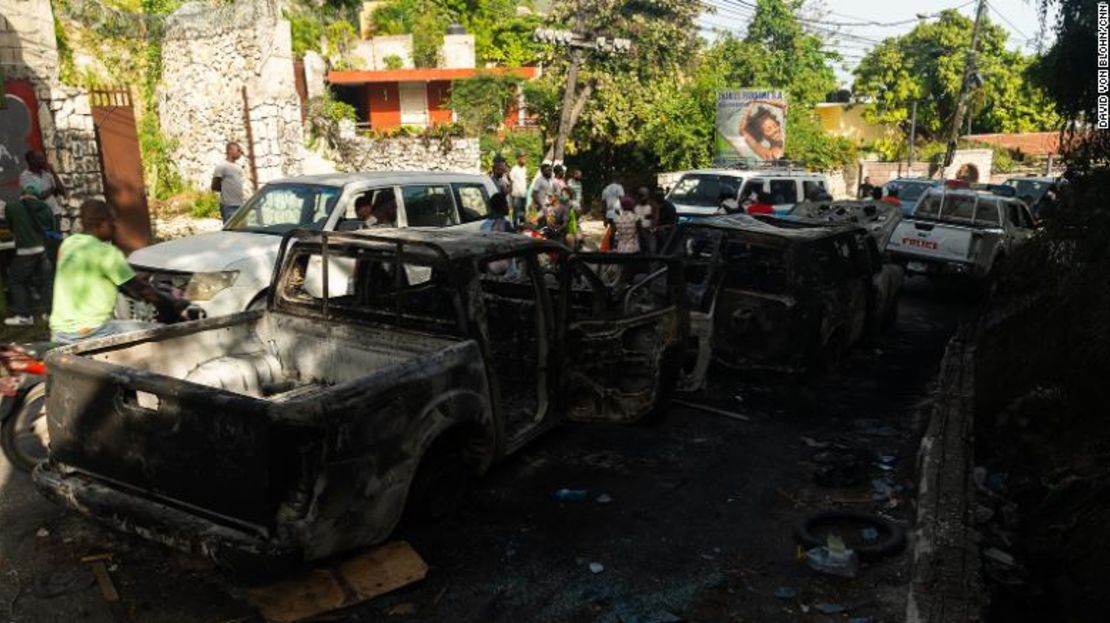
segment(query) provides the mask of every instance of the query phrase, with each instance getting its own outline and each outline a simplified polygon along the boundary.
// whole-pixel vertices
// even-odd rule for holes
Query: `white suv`
[[[783,169],[709,169],[686,172],[668,194],[666,198],[675,205],[679,216],[692,217],[709,216],[717,213],[722,201],[727,198],[735,199],[741,202],[757,191],[763,191],[770,195],[776,213],[785,213],[816,190],[828,192],[827,180],[823,174]]]

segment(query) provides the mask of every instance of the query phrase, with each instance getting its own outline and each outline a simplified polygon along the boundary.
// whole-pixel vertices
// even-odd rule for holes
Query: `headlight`
[[[185,289],[185,297],[191,301],[209,301],[218,293],[232,286],[238,277],[239,271],[223,271],[225,272],[195,273],[190,279]]]

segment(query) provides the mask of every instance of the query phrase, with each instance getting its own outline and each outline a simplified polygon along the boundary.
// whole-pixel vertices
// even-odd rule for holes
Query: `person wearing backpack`
[[[56,248],[57,231],[54,225],[54,215],[50,206],[38,198],[34,188],[24,188],[19,199],[0,208],[0,216],[6,219],[13,234],[16,251],[16,255],[9,268],[8,284],[10,316],[3,321],[6,326],[30,326],[34,324],[32,312],[33,293],[37,293],[38,299],[46,305],[48,316],[53,287],[53,266],[50,259],[50,251]]]

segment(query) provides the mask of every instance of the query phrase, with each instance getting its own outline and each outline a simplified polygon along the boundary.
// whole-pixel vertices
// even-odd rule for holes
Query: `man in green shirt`
[[[0,218],[4,218],[12,231],[16,254],[10,265],[8,278],[9,308],[12,315],[4,320],[6,326],[33,326],[32,306],[34,294],[44,305],[49,305],[52,289],[52,266],[48,258],[47,247],[52,241],[47,240],[48,236],[56,235],[54,228],[54,215],[49,205],[36,197],[34,189],[24,187],[20,199],[7,204],[0,203]]]
[[[161,322],[173,322],[181,319],[181,314],[188,306],[188,301],[173,299],[158,292],[147,282],[137,278],[120,249],[111,244],[115,234],[115,216],[108,204],[98,200],[87,200],[81,205],[80,218],[85,233],[70,235],[60,246],[54,287],[53,310],[49,319],[53,341],[64,344],[151,328],[157,325],[145,322],[113,319],[118,292],[123,291],[126,295],[154,304]]]

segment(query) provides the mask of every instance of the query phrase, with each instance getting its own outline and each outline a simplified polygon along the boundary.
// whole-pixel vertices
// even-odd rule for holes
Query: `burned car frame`
[[[867,230],[857,225],[821,223],[737,215],[710,218],[682,225],[668,244],[669,255],[683,260],[691,329],[680,387],[688,392],[703,387],[710,360],[728,367],[796,372],[816,369],[836,361],[846,349],[877,328],[896,305],[901,282],[899,268],[884,264],[875,239]]]
[[[436,512],[465,490],[460,483],[564,420],[634,422],[653,414],[665,402],[677,370],[686,323],[681,305],[681,274],[674,260],[658,259],[657,288],[609,287],[595,274],[599,266],[622,263],[623,258],[577,255],[557,244],[508,234],[421,230],[374,232],[292,232],[284,239],[267,309],[150,330],[62,348],[50,354],[49,423],[52,453],[34,472],[35,484],[46,497],[119,529],[209,557],[229,567],[313,560],[387,539],[405,510]]]

